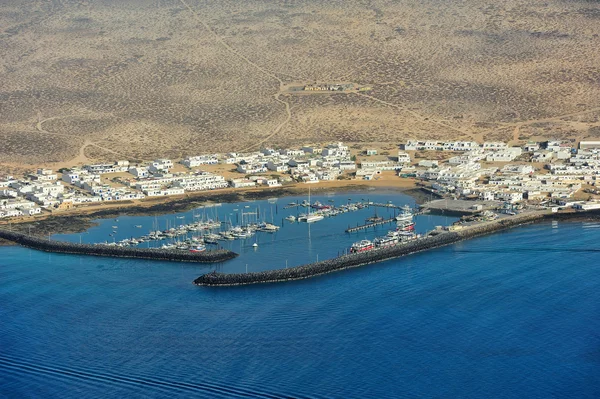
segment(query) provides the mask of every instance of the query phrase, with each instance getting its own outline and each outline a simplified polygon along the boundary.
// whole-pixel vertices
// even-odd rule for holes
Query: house
[[[540,147],[539,143],[533,142],[529,142],[524,146],[524,150],[527,152],[532,152],[537,151],[541,148]]]
[[[419,167],[432,168],[436,168],[440,165],[439,164],[437,160],[421,160],[418,164]]]
[[[246,179],[232,179],[230,182],[232,187],[235,188],[255,187],[257,182]]]
[[[398,151],[397,160],[398,163],[401,164],[409,164],[411,163],[411,159],[409,154],[403,151]]]
[[[536,150],[538,151],[534,151],[533,155],[532,162],[540,162],[542,163],[551,161],[555,154],[554,152],[545,150]]]
[[[356,163],[352,161],[347,160],[344,160],[340,161],[336,164],[333,165],[343,171],[351,170],[355,170],[356,168]]]
[[[149,176],[149,172],[147,168],[145,167],[132,167],[130,168],[129,168],[128,172],[134,176],[139,179],[143,179],[148,177]]]
[[[289,170],[289,166],[286,164],[282,162],[278,162],[268,161],[266,166],[268,170],[276,172],[286,172]]]
[[[579,149],[584,150],[596,150],[600,149],[600,141],[581,141],[579,144]]]
[[[482,147],[484,151],[499,151],[504,150],[508,148],[508,144],[501,142],[484,142],[483,147]]]

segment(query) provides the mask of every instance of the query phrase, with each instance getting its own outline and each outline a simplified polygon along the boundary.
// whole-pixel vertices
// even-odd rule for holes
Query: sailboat
[[[311,209],[309,205],[308,210],[308,214],[303,214],[298,217],[298,221],[302,222],[311,223],[319,221],[324,219],[324,216],[317,214],[311,213]],[[310,204],[310,188],[309,186],[308,200],[308,204]]]

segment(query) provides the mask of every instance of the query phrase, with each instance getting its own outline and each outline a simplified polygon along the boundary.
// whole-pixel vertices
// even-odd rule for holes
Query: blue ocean
[[[254,209],[262,218],[283,226],[276,234],[260,233],[249,239],[222,243],[240,254],[236,259],[217,266],[50,254],[14,246],[0,248],[0,397],[20,398],[404,398],[599,398],[600,390],[600,222],[557,222],[525,226],[407,257],[296,282],[238,287],[196,287],[191,281],[208,271],[236,272],[293,266],[342,254],[352,242],[385,234],[391,225],[352,234],[343,233],[346,228],[363,222],[376,211],[370,208],[307,225],[282,220],[298,210],[282,208],[301,197],[216,206],[175,215],[122,217],[101,221],[86,233],[56,236],[52,239],[97,242],[145,234],[154,227],[189,222],[200,213],[223,220]],[[313,197],[323,202],[338,203],[361,200],[413,204],[412,198],[389,192],[368,192]],[[417,230],[421,232],[456,220],[447,216],[416,216]],[[391,216],[394,210],[378,208],[378,216]]]

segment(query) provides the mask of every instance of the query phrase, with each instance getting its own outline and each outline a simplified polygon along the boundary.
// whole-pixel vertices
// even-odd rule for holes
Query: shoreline
[[[35,227],[36,235],[43,236],[50,234],[70,234],[83,232],[97,224],[93,220],[102,219],[107,219],[125,215],[132,216],[147,216],[171,214],[187,211],[211,203],[230,203],[262,200],[274,197],[281,198],[304,194],[308,191],[308,185],[297,184],[275,188],[266,188],[228,189],[198,192],[185,195],[167,198],[160,197],[151,200],[114,204],[110,206],[92,207],[84,207],[59,213],[30,218],[0,222],[0,228],[5,228],[9,226],[12,231],[27,233],[30,225]],[[424,202],[429,198],[429,194],[416,185],[416,181],[412,179],[402,179],[401,184],[394,185],[392,181],[377,181],[372,183],[386,183],[384,184],[371,184],[367,181],[362,182],[336,181],[310,185],[312,192],[320,194],[327,193],[340,193],[358,191],[390,191],[410,196],[418,203]],[[0,238],[0,246],[13,245],[13,243]]]
[[[270,270],[251,273],[236,273],[228,274],[213,272],[199,276],[192,283],[198,286],[223,287],[240,286],[254,284],[278,283],[306,279],[348,269],[386,261],[452,244],[505,230],[523,225],[539,223],[544,221],[561,220],[573,221],[582,220],[600,220],[600,212],[594,211],[551,213],[538,211],[532,213],[519,215],[509,219],[504,219],[487,222],[450,232],[445,231],[435,235],[431,235],[414,242],[386,248],[346,255],[323,261],[298,266],[291,268]]]

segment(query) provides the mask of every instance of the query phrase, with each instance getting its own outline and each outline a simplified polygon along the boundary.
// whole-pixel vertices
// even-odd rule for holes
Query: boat
[[[385,235],[387,236],[375,238],[373,242],[376,247],[380,247],[380,248],[392,246],[397,244],[399,239],[388,235]]]
[[[302,214],[298,216],[298,221],[302,222],[311,223],[325,219],[324,218],[324,216],[317,214]]]
[[[280,229],[280,227],[272,224],[270,223],[262,223],[258,226],[258,230],[265,232],[274,232]]]
[[[410,206],[406,205],[407,206],[402,207],[402,212],[398,215],[396,217],[396,221],[402,222],[405,221],[412,221],[413,217],[413,213],[412,212]]]
[[[294,215],[290,215],[285,218],[285,219],[291,222],[292,222],[296,221],[296,217]]]
[[[117,226],[111,226],[113,229],[117,229],[119,227]]]
[[[308,214],[303,214],[298,217],[298,221],[302,222],[311,223],[319,221],[324,219],[324,216],[320,214],[312,213],[309,211],[311,210],[310,205],[310,188],[309,186],[308,200],[303,201],[303,206],[305,202],[306,203],[308,208]]]
[[[184,216],[176,216],[177,219],[183,219],[186,217]]]
[[[274,197],[272,198],[268,198],[268,203],[272,203],[271,204],[276,202],[279,199]]]
[[[188,251],[192,252],[202,252],[206,251],[206,247],[203,245],[198,245],[194,247],[193,247]]]
[[[404,222],[398,223],[397,228],[400,231],[414,231],[415,227],[415,223],[411,221],[412,222]]]
[[[138,228],[142,228],[142,225],[136,225],[133,227]]]
[[[366,251],[371,250],[375,247],[372,241],[368,240],[362,240],[353,244],[352,245],[350,251],[352,253],[362,252]]]
[[[256,242],[252,245],[254,248],[258,247],[258,244]]]

